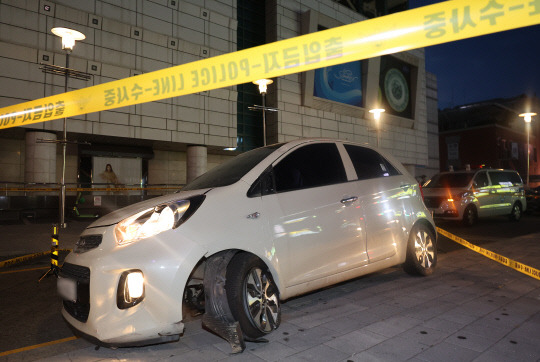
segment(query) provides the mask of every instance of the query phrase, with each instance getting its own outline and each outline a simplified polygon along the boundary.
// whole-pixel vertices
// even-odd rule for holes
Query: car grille
[[[90,275],[90,269],[86,267],[76,265],[68,263],[64,263],[61,268],[59,276],[67,278],[74,279],[77,285],[77,298],[76,302],[65,300],[63,300],[63,305],[66,311],[74,318],[82,322],[86,322],[88,318],[90,307],[89,293]]]
[[[442,202],[445,198],[443,197],[424,197],[424,202],[427,208],[438,208]]]
[[[74,251],[76,253],[83,253],[98,247],[101,244],[102,240],[102,235],[87,235],[85,236],[81,236],[77,242]]]

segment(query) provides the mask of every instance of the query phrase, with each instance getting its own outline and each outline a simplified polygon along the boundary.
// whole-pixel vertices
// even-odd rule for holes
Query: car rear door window
[[[357,174],[358,180],[363,180],[367,179],[399,175],[400,173],[392,164],[376,151],[372,149],[364,147],[345,144],[345,148],[348,152]]]
[[[475,181],[475,186],[479,188],[483,188],[489,186],[489,182],[487,177],[487,173],[485,172],[480,172],[475,176],[474,183]]]
[[[517,186],[522,184],[523,182],[520,176],[517,172],[509,172],[507,176],[508,176],[510,182],[512,182],[514,186]]]
[[[277,192],[281,192],[302,189],[347,182],[345,170],[337,146],[333,143],[320,143],[304,146],[294,151],[277,164],[274,168],[275,187]]]

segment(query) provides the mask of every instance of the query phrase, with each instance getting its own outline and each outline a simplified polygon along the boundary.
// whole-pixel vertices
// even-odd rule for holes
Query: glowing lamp
[[[528,123],[530,123],[532,120],[532,116],[536,116],[538,114],[533,112],[532,112],[529,112],[525,113],[519,114],[519,117],[523,117],[525,122]]]
[[[531,112],[527,112],[525,113],[519,114],[519,117],[523,117],[526,124],[527,140],[527,168],[526,185],[529,186],[529,181],[530,161],[530,150],[529,146],[530,130],[530,124],[532,120],[532,116],[536,116],[537,114],[538,113]]]
[[[126,283],[127,285],[127,289],[130,301],[139,298],[143,295],[144,291],[144,278],[142,272],[134,272],[127,275],[127,279]]]
[[[76,41],[83,40],[85,39],[85,35],[78,31],[72,29],[60,27],[56,27],[51,29],[52,33],[62,38],[62,49],[70,51],[72,50],[74,46]]]
[[[254,84],[258,85],[259,89],[259,91],[261,94],[265,94],[267,90],[267,87],[268,85],[273,83],[273,80],[269,79],[261,79],[253,81]]]
[[[372,109],[368,111],[373,114],[374,114],[374,119],[378,121],[380,118],[380,114],[386,111],[384,110],[386,109]]]

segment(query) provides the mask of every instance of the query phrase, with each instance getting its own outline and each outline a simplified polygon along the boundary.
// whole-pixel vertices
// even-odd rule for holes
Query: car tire
[[[511,215],[510,213],[509,217],[511,221],[518,221],[521,219],[522,215],[522,207],[520,203],[516,201],[512,207]]]
[[[464,226],[471,226],[475,224],[477,222],[478,216],[475,206],[471,205],[469,205],[465,210],[463,215],[462,222]]]
[[[404,266],[404,270],[409,274],[426,276],[432,274],[437,262],[437,253],[435,233],[430,227],[420,223],[414,226],[410,233],[407,246],[406,259]]]
[[[239,253],[233,257],[229,264],[226,275],[226,289],[229,305],[231,312],[240,325],[246,339],[253,340],[260,338],[278,328],[281,320],[281,308],[279,298],[279,292],[270,272],[264,263],[256,256],[245,253]]]

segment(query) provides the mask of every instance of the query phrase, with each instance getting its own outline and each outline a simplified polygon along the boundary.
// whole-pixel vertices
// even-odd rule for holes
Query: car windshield
[[[282,143],[255,149],[241,154],[213,168],[186,185],[182,190],[183,191],[218,187],[230,185],[238,181],[248,172],[271,153],[283,145]]]
[[[424,185],[425,188],[462,188],[467,186],[471,180],[475,173],[446,173],[444,174],[438,174],[433,177],[429,182]]]

